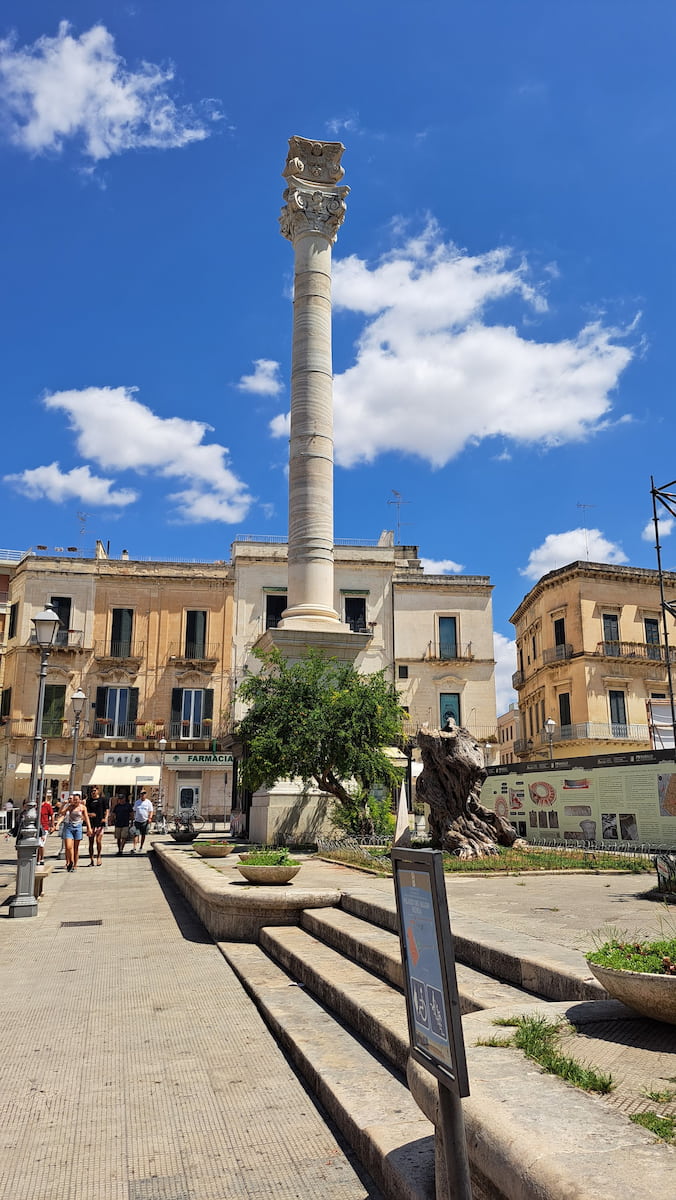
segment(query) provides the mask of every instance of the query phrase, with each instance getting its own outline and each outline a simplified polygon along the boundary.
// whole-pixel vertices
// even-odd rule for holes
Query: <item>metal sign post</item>
[[[392,853],[395,893],[398,916],[411,1057],[435,1076],[439,1084],[439,1107],[449,1189],[452,1200],[470,1200],[472,1196],[461,1097],[470,1095],[453,948],[441,851],[394,848]]]

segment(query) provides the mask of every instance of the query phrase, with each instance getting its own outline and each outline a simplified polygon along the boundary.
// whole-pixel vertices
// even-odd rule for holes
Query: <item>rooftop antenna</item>
[[[402,504],[408,504],[410,502],[403,499],[401,493],[391,488],[394,499],[387,501],[387,504],[396,507],[396,543],[397,545],[401,544],[401,512],[400,512]]]
[[[588,531],[586,525],[586,516],[583,515],[584,527],[585,555],[586,560],[589,561]],[[576,505],[577,508],[583,511],[583,514],[588,510],[596,506],[594,505],[578,502]]]

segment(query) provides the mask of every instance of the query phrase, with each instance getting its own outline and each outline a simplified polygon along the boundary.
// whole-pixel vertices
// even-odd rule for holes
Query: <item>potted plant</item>
[[[272,885],[289,883],[300,870],[301,863],[290,856],[287,848],[278,849],[254,850],[241,857],[246,859],[238,863],[237,868],[248,882]]]
[[[651,942],[614,936],[586,956],[589,968],[608,993],[642,1015],[676,1025],[676,938],[658,940]]]
[[[234,848],[232,842],[224,839],[206,839],[193,842],[193,850],[199,855],[206,858],[211,858],[224,857],[230,854]]]

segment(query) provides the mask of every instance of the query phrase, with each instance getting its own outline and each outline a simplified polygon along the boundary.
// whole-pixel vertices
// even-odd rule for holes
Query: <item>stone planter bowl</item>
[[[194,830],[180,830],[176,831],[170,828],[169,832],[173,840],[178,843],[189,843],[193,841],[195,836]]]
[[[628,971],[610,968],[588,961],[587,966],[609,994],[643,1016],[676,1025],[676,976]]]
[[[250,865],[240,862],[237,867],[241,874],[251,883],[273,885],[284,884],[290,882],[300,870],[300,865],[292,866],[258,865]]]
[[[193,842],[193,850],[202,857],[207,858],[218,858],[227,856],[233,851],[233,844],[228,842],[212,843],[207,843]]]

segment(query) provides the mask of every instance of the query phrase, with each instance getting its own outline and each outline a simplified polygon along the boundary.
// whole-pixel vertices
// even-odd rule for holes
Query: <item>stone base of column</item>
[[[372,639],[372,633],[353,633],[348,626],[333,622],[318,623],[316,628],[309,628],[305,625],[296,627],[279,627],[266,630],[256,641],[255,647],[267,651],[277,647],[288,661],[298,661],[305,657],[309,649],[317,649],[330,658],[334,658],[342,662],[354,662],[359,654],[367,648]]]

